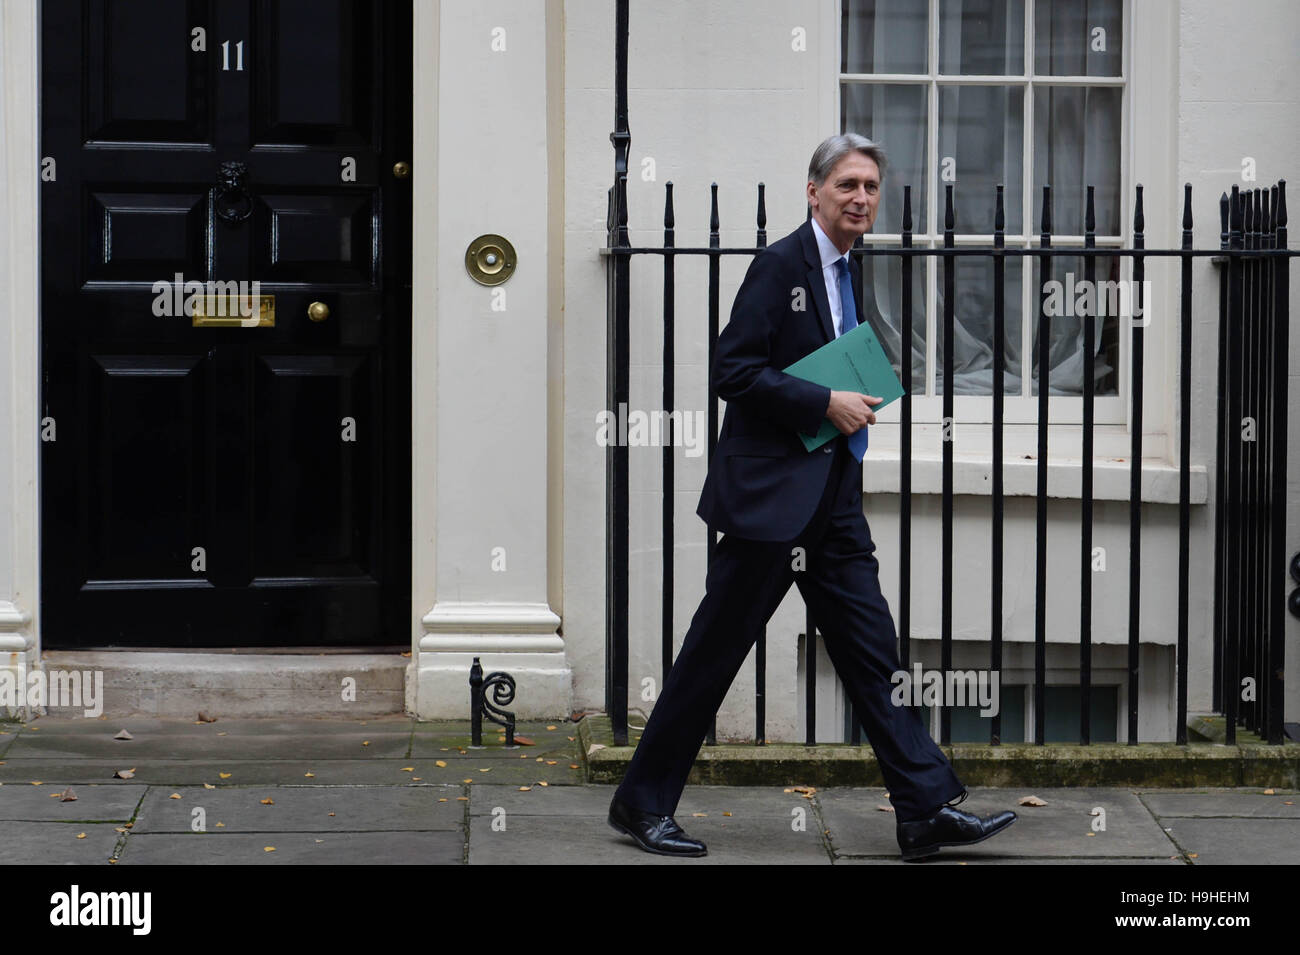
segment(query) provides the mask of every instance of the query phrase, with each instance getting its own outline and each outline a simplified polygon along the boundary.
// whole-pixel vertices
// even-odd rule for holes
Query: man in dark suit
[[[696,513],[721,533],[702,600],[609,810],[609,823],[650,853],[705,856],[705,844],[688,836],[672,817],[708,726],[751,647],[793,582],[797,584],[823,635],[828,652],[878,759],[896,813],[898,841],[905,860],[934,854],[941,847],[981,842],[1016,819],[1009,810],[985,819],[953,808],[967,792],[913,708],[893,704],[891,675],[900,669],[894,624],[878,583],[878,561],[861,505],[862,457],[878,397],[828,389],[780,370],[861,323],[861,290],[853,287],[847,252],[874,222],[885,158],[879,146],[857,134],[840,134],[821,143],[812,156],[807,187],[811,219],[755,257],[736,296],[728,324],[719,336],[711,371],[715,393],[727,402],[723,425]],[[814,434],[826,417],[842,432],[828,444],[808,453],[795,432]]]

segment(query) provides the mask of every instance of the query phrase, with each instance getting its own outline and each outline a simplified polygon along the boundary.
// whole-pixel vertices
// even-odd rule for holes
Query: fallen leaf
[[[457,797],[457,801],[468,801],[468,797],[460,796],[462,797]]]
[[[1196,858],[1198,857],[1198,853],[1189,853],[1189,858]]]
[[[178,800],[182,798],[179,793],[172,793],[168,798],[172,799],[176,799]]]
[[[228,735],[228,733],[224,731],[220,732],[219,731],[216,735],[220,737],[223,737]]]
[[[207,715],[204,711],[199,711],[197,715],[200,722],[207,723],[215,722],[217,719],[216,717]]]
[[[699,812],[695,812],[691,814],[694,817],[707,817],[708,813]]]
[[[882,805],[878,804],[876,807],[879,811],[891,813],[895,811],[894,807]]]
[[[412,777],[412,781],[421,781],[422,777]]]
[[[134,825],[134,823],[133,822],[129,822],[125,824],[124,823],[124,827],[128,829],[132,829]]]
[[[134,774],[134,769],[127,770],[119,770],[114,775],[115,778],[128,779],[133,778]]]
[[[448,801],[447,798],[443,797],[438,799],[439,802],[444,802]]]
[[[272,852],[277,850],[273,845],[264,847],[264,852]]]
[[[78,839],[82,839],[86,838],[86,834],[85,832],[81,832],[75,837]]]
[[[548,765],[556,765],[558,761],[554,760],[547,760],[546,763]]]
[[[369,746],[371,742],[367,740],[362,742],[363,747],[364,746]]]
[[[331,817],[334,817],[336,814],[333,812],[331,812],[327,814]]]
[[[1275,795],[1275,790],[1270,788],[1263,791],[1263,794],[1268,795]]]
[[[232,775],[231,773],[219,772],[219,778],[226,779],[231,777]]]
[[[411,651],[405,651],[400,654],[400,656],[406,658],[410,658],[412,654]]]
[[[404,767],[399,771],[408,772],[413,772],[414,768],[415,767]]]
[[[115,827],[113,831],[120,833],[125,833],[128,831],[123,827]]]
[[[725,811],[721,814],[725,817],[731,817],[732,815],[733,814],[729,811]]]
[[[318,844],[323,843],[323,840],[319,839],[317,839],[314,841]]]
[[[39,786],[43,784],[43,782],[41,781],[33,781],[32,780],[31,785],[35,786]]]
[[[539,756],[536,759],[537,762],[542,762],[544,761],[544,757]]]
[[[815,787],[809,786],[796,786],[786,791],[799,793],[805,796],[810,796],[817,791]]]
[[[483,773],[490,772],[492,768],[481,768],[480,767],[479,772]]]
[[[73,791],[70,786],[57,796],[64,802],[74,801],[78,798]]]
[[[440,760],[435,761],[435,765],[440,768],[445,768],[447,765],[446,761]]]
[[[472,778],[467,778],[462,781],[467,784],[473,783],[472,782]]]
[[[216,827],[225,827],[223,822],[219,821],[216,823]]]
[[[304,778],[315,778],[315,774],[310,772],[308,772],[304,774]]]
[[[535,741],[529,737],[516,735],[515,738],[516,745],[531,746],[535,745]]]
[[[202,786],[206,789],[211,790],[216,788],[215,785],[204,782]]]
[[[520,786],[518,791],[531,791],[532,786]]]
[[[576,737],[570,736],[566,738],[569,740],[567,741],[576,741]]]
[[[272,798],[268,797],[259,801],[263,805],[273,805],[274,803]]]
[[[448,752],[451,750],[447,747],[441,747],[439,751]]]
[[[1037,796],[1032,795],[1026,796],[1018,800],[1018,805],[1029,806],[1044,806],[1048,804]]]
[[[1284,801],[1284,805],[1294,805],[1294,801]]]
[[[130,740],[134,739],[133,735],[129,733],[126,729],[122,729],[112,738],[116,740]]]
[[[571,764],[570,763],[569,768],[573,770],[576,770],[580,768],[579,764]]]
[[[544,787],[550,786],[548,785],[550,784],[546,781],[539,781],[538,780],[537,785]]]
[[[547,725],[546,728],[549,731],[553,731],[557,729],[558,728],[556,725],[552,724],[553,725]]]

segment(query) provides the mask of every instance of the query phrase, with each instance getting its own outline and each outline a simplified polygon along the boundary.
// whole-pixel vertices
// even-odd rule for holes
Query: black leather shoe
[[[704,843],[688,837],[671,815],[658,815],[633,808],[616,797],[610,803],[608,822],[616,830],[631,837],[645,851],[669,856],[698,857],[707,855],[707,849]]]
[[[940,848],[962,846],[981,842],[1006,828],[1017,819],[1016,813],[1008,810],[983,818],[944,804],[929,818],[913,821],[898,821],[897,826],[897,837],[904,861],[911,861],[938,853]]]

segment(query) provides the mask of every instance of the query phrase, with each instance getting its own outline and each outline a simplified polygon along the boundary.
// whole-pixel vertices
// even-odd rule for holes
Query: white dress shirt
[[[836,339],[843,333],[843,322],[837,261],[850,259],[848,253],[841,254],[824,232],[814,216],[810,221],[816,238],[820,254],[824,281],[833,319],[833,325]]]

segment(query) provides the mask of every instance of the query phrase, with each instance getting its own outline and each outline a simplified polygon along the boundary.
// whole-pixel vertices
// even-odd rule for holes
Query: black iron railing
[[[911,186],[905,188],[900,248],[867,248],[859,241],[851,252],[859,269],[868,256],[897,257],[901,271],[900,515],[899,662],[910,666],[913,269],[919,255],[941,260],[943,343],[954,340],[955,266],[958,257],[986,258],[993,278],[992,587],[989,609],[990,670],[1002,673],[1005,261],[1019,256],[1028,269],[1039,259],[1034,669],[1034,743],[1045,742],[1049,360],[1051,318],[1046,303],[1053,256],[1082,257],[1085,282],[1095,282],[1097,256],[1131,258],[1136,314],[1145,314],[1142,289],[1147,257],[1177,257],[1181,264],[1179,410],[1179,552],[1176,643],[1177,743],[1187,742],[1191,436],[1194,415],[1208,423],[1209,412],[1191,403],[1193,260],[1200,255],[1221,263],[1215,555],[1214,708],[1226,716],[1230,743],[1239,723],[1274,743],[1282,743],[1284,560],[1286,463],[1288,279],[1292,251],[1287,249],[1285,181],[1220,198],[1221,249],[1197,250],[1192,247],[1192,189],[1185,185],[1180,249],[1145,249],[1142,185],[1136,187],[1131,248],[1097,247],[1092,186],[1087,187],[1083,246],[1053,247],[1051,188],[1043,187],[1039,248],[1006,248],[1002,186],[996,189],[994,242],[988,247],[954,246],[954,186],[945,189],[943,248],[913,248]],[[663,272],[663,408],[674,408],[675,266],[680,257],[707,257],[709,368],[719,330],[721,256],[756,256],[767,246],[764,186],[759,183],[754,247],[721,247],[717,183],[712,185],[708,247],[677,247],[672,183],[666,183],[663,244],[659,247],[631,247],[627,219],[627,3],[616,5],[615,178],[608,195],[607,294],[607,407],[628,407],[630,376],[630,268],[633,257],[661,257]],[[615,442],[606,449],[606,706],[618,745],[627,743],[629,490],[628,446]],[[1128,632],[1127,637],[1127,743],[1138,743],[1142,519],[1143,321],[1131,324]],[[1093,486],[1095,322],[1084,321],[1079,641],[1080,743],[1091,742]],[[941,669],[952,667],[954,441],[942,441]],[[671,419],[663,454],[661,658],[665,678],[673,658],[673,441]],[[815,744],[816,625],[808,611],[804,644],[806,743]],[[766,633],[756,643],[755,740],[765,741]],[[943,348],[943,417],[954,420],[953,347]],[[718,434],[716,394],[709,388],[707,452],[711,464]],[[940,743],[951,742],[951,709],[940,710]],[[1002,741],[1001,715],[990,720],[990,744]],[[710,527],[705,541],[710,564],[717,536]],[[861,742],[859,720],[853,718],[851,740]],[[1241,705],[1243,676],[1253,680]]]

